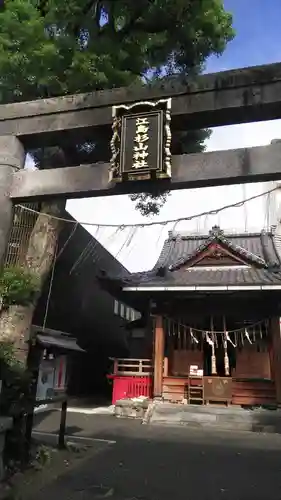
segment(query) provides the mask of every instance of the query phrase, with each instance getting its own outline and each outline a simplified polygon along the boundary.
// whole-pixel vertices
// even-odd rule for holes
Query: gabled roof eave
[[[225,237],[222,231],[216,231],[211,234],[193,253],[185,257],[180,259],[174,264],[169,267],[169,271],[174,271],[187,264],[207,249],[212,243],[216,242],[220,244],[239,256],[243,260],[245,260],[245,264],[251,263],[267,269],[268,266],[265,260],[249,251],[243,248],[238,245],[234,245],[229,239]]]

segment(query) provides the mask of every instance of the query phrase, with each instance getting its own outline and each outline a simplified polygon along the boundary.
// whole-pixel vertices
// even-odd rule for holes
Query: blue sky
[[[207,67],[208,71],[217,71],[254,65],[266,64],[280,61],[281,51],[280,47],[281,37],[280,25],[281,15],[281,0],[224,0],[225,9],[233,14],[233,25],[237,35],[233,41],[229,43],[225,52],[220,58],[211,57]]]
[[[212,72],[281,61],[281,0],[225,0],[225,8],[233,13],[236,38],[230,43],[222,56],[210,58],[206,66],[206,72]],[[131,271],[135,271],[150,268],[154,265],[168,231],[174,226],[158,226],[148,229],[118,231],[111,229],[98,229],[93,225],[86,228]],[[265,191],[271,187],[263,184],[253,185],[232,186],[173,192],[157,220],[163,220],[191,215],[222,206]],[[250,203],[240,209],[234,209],[223,212],[220,216],[200,218],[191,223],[183,223],[177,226],[177,230],[183,230],[205,232],[214,224],[220,224],[222,228],[232,230],[258,230],[276,221],[270,219],[269,206],[271,206],[271,215],[276,216],[276,200],[268,197]],[[68,201],[67,209],[79,222],[119,224],[133,224],[147,221],[134,208],[134,204],[125,196]],[[281,120],[276,121],[216,128],[207,144],[207,150],[219,150],[268,144],[274,138],[281,137]]]

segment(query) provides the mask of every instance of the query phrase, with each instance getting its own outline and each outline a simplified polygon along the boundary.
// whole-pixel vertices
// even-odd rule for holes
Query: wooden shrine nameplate
[[[113,133],[110,145],[112,154],[109,176],[109,181],[143,181],[153,179],[171,179],[171,154],[170,150],[171,142],[171,132],[170,128],[171,116],[171,99],[162,99],[157,101],[153,101],[137,102],[130,105],[125,105],[113,106]]]

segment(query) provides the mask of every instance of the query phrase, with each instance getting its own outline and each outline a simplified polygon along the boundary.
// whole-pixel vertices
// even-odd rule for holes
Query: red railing
[[[117,400],[129,398],[133,398],[143,396],[147,397],[151,397],[152,387],[152,377],[126,377],[124,376],[122,377],[111,375],[107,378],[111,378],[113,381],[112,404],[115,404]]]
[[[114,373],[107,378],[114,380],[113,381],[112,404],[115,404],[117,400],[129,398],[133,398],[142,396],[151,397],[152,391],[151,361],[151,360],[146,359],[119,359],[114,361]]]
[[[148,376],[152,374],[152,364],[151,359],[144,359],[128,358],[126,359],[114,359],[114,367],[113,374],[116,375],[129,376],[127,375],[138,376]]]
[[[143,396],[147,397],[151,397],[152,382],[152,378],[150,377],[130,377],[129,383],[128,386],[128,397],[131,397],[130,398]]]

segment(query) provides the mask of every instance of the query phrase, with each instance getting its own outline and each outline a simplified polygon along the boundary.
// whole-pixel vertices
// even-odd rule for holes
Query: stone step
[[[159,403],[154,407],[155,411],[159,414],[173,414],[179,412],[192,413],[201,414],[220,415],[225,416],[234,415],[238,417],[240,416],[244,418],[246,414],[257,414],[272,413],[280,415],[281,419],[281,410],[267,410],[260,408],[256,408],[253,410],[246,410],[238,406],[231,406],[227,407],[222,405],[201,405],[183,404],[163,403]]]
[[[280,410],[269,410],[261,409],[247,410],[237,407],[231,407],[225,408],[213,406],[177,405],[176,404],[160,403],[155,405],[149,420],[149,424],[164,424],[207,428],[228,429],[226,430],[236,429],[248,431],[265,432],[274,432],[281,433],[281,414]]]
[[[270,433],[281,434],[281,425],[272,425],[256,424],[247,422],[243,423],[242,422],[233,424],[233,423],[224,422],[222,423],[205,423],[203,426],[202,423],[194,422],[178,422],[180,423],[172,422],[162,422],[154,421],[149,424],[152,426],[162,425],[169,426],[175,426],[186,427],[192,429],[198,429],[200,428],[206,430],[211,429],[209,430],[234,431],[256,432],[259,433]]]

